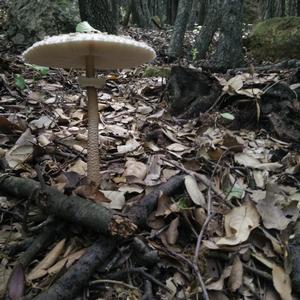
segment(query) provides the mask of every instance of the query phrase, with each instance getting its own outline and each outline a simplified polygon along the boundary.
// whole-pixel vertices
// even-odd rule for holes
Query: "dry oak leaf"
[[[243,266],[239,256],[235,256],[234,261],[232,267],[231,273],[228,280],[228,287],[231,292],[235,292],[237,290],[242,286],[243,280]]]
[[[178,238],[179,234],[178,228],[180,223],[180,219],[178,215],[174,220],[172,220],[168,229],[166,232],[166,239],[169,245],[175,245]]]
[[[193,176],[189,175],[185,176],[185,182],[184,180],[185,186],[190,197],[194,204],[204,207],[206,206],[206,201],[204,196],[200,189],[196,180]]]
[[[272,261],[268,258],[267,259],[264,255],[257,253],[252,253],[252,256],[256,259],[261,263],[272,270],[272,274],[273,284],[276,290],[280,296],[282,300],[292,300],[292,294],[291,281],[289,275],[282,267],[277,265]]]
[[[244,205],[235,208],[230,211],[225,217],[225,230],[226,236],[217,241],[217,245],[237,245],[247,240],[249,236],[251,231],[255,228],[259,226],[260,217],[255,207],[252,203],[248,201]]]
[[[276,290],[280,295],[282,300],[292,300],[292,294],[291,281],[289,275],[285,272],[283,268],[274,264],[272,268],[272,271],[273,283]]]
[[[268,184],[266,187],[266,195],[265,199],[259,201],[256,207],[258,211],[262,218],[264,226],[268,229],[271,229],[284,230],[292,220],[289,219],[285,217],[283,210],[279,207],[277,205],[276,197],[276,193],[279,192],[278,187],[272,184]]]
[[[56,245],[45,257],[41,262],[36,265],[28,275],[27,278],[29,281],[38,279],[44,276],[48,273],[47,269],[54,265],[57,261],[59,256],[61,255],[65,245],[66,240],[64,239],[59,242]]]
[[[125,165],[125,170],[123,175],[126,177],[129,176],[133,176],[137,178],[142,180],[145,178],[147,171],[147,167],[144,163],[131,159],[127,161]]]

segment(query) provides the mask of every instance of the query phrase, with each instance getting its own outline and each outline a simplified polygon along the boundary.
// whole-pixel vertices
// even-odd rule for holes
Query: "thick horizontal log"
[[[30,199],[35,202],[35,204],[47,214],[53,215],[66,221],[72,222],[86,227],[98,232],[110,235],[119,235],[123,237],[130,235],[135,231],[136,227],[128,218],[116,214],[111,210],[81,197],[72,195],[71,196],[65,195],[54,188],[47,186],[42,190],[39,183],[34,180],[5,175],[1,175],[0,178],[0,193],[4,193],[12,195],[19,198],[25,198]]]

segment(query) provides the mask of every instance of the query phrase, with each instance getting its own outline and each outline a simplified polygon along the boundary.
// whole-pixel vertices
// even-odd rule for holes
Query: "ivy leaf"
[[[37,65],[31,64],[25,64],[30,67],[39,73],[43,76],[48,74],[49,70],[49,68],[47,67]]]
[[[235,116],[229,113],[222,113],[221,116],[222,117],[225,119],[230,120],[234,120],[235,118]]]
[[[15,76],[15,83],[18,89],[19,88],[20,90],[24,90],[26,87],[26,85],[24,77],[18,74],[16,75]]]

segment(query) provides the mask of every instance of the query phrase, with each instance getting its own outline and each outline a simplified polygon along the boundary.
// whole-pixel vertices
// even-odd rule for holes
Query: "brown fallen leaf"
[[[200,190],[198,184],[196,180],[193,176],[189,175],[185,176],[185,181],[184,181],[186,189],[190,197],[194,204],[198,205],[202,207],[206,207],[206,202],[205,198],[203,194]]]
[[[102,202],[110,203],[111,201],[100,191],[99,191],[98,187],[92,184],[85,184],[87,185],[82,185],[78,187],[74,190],[75,193],[96,203],[104,203]]]
[[[274,264],[272,270],[273,283],[276,290],[280,295],[282,300],[291,300],[293,299],[292,294],[291,281],[289,275],[285,272],[283,268]]]
[[[227,266],[223,271],[219,279],[218,280],[207,285],[207,289],[210,290],[214,290],[219,291],[223,290],[224,286],[224,280],[230,276],[232,268],[232,266]]]
[[[23,299],[24,295],[25,287],[25,275],[23,266],[19,262],[14,268],[10,276],[7,287],[7,298],[4,299],[8,299],[13,300],[18,300]]]
[[[276,205],[276,192],[278,189],[277,187],[269,183],[266,187],[266,195],[265,199],[259,201],[257,205],[256,206],[259,213],[261,215],[264,226],[268,229],[273,229],[284,230],[291,221],[290,219],[286,218],[282,209]]]
[[[172,213],[172,210],[170,208],[173,203],[170,198],[166,195],[162,193],[158,199],[157,209],[155,213],[155,216],[158,217],[163,217],[167,216]]]
[[[168,229],[166,232],[166,239],[169,245],[175,245],[177,241],[179,235],[178,228],[178,227],[180,223],[180,219],[178,215],[170,224],[169,228]]]
[[[228,287],[231,292],[234,292],[242,286],[243,278],[243,266],[240,260],[239,256],[235,256],[234,261],[232,267],[231,273],[228,280]]]
[[[66,240],[64,239],[59,242],[56,245],[44,258],[41,262],[37,264],[27,276],[27,280],[32,281],[30,280],[35,280],[44,276],[47,274],[47,269],[51,267],[58,259],[60,255],[61,255],[65,245]]]
[[[47,270],[48,274],[52,275],[57,273],[65,266],[68,268],[70,266],[77,260],[85,253],[86,249],[81,249],[83,250],[80,250],[57,262],[57,263]]]
[[[235,208],[230,211],[225,217],[225,230],[226,236],[217,241],[217,245],[237,245],[247,240],[252,230],[259,226],[260,218],[255,206],[249,201],[243,205]]]
[[[125,168],[123,176],[127,177],[128,176],[133,176],[137,178],[142,180],[145,178],[147,171],[147,166],[143,163],[132,159],[129,160],[128,159],[125,165]]]

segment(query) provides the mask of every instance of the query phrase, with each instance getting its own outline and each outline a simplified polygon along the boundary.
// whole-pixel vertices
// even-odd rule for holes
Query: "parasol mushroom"
[[[26,62],[42,66],[67,68],[74,68],[86,70],[86,77],[80,80],[81,85],[87,87],[88,109],[88,180],[98,185],[100,181],[99,133],[98,134],[99,118],[96,88],[102,87],[105,83],[105,78],[97,79],[95,76],[95,70],[100,69],[104,70],[111,69],[127,68],[136,66],[151,60],[155,57],[155,53],[153,49],[144,43],[136,41],[127,37],[111,35],[96,31],[85,33],[72,33],[49,37],[34,44],[23,53],[24,58]]]

